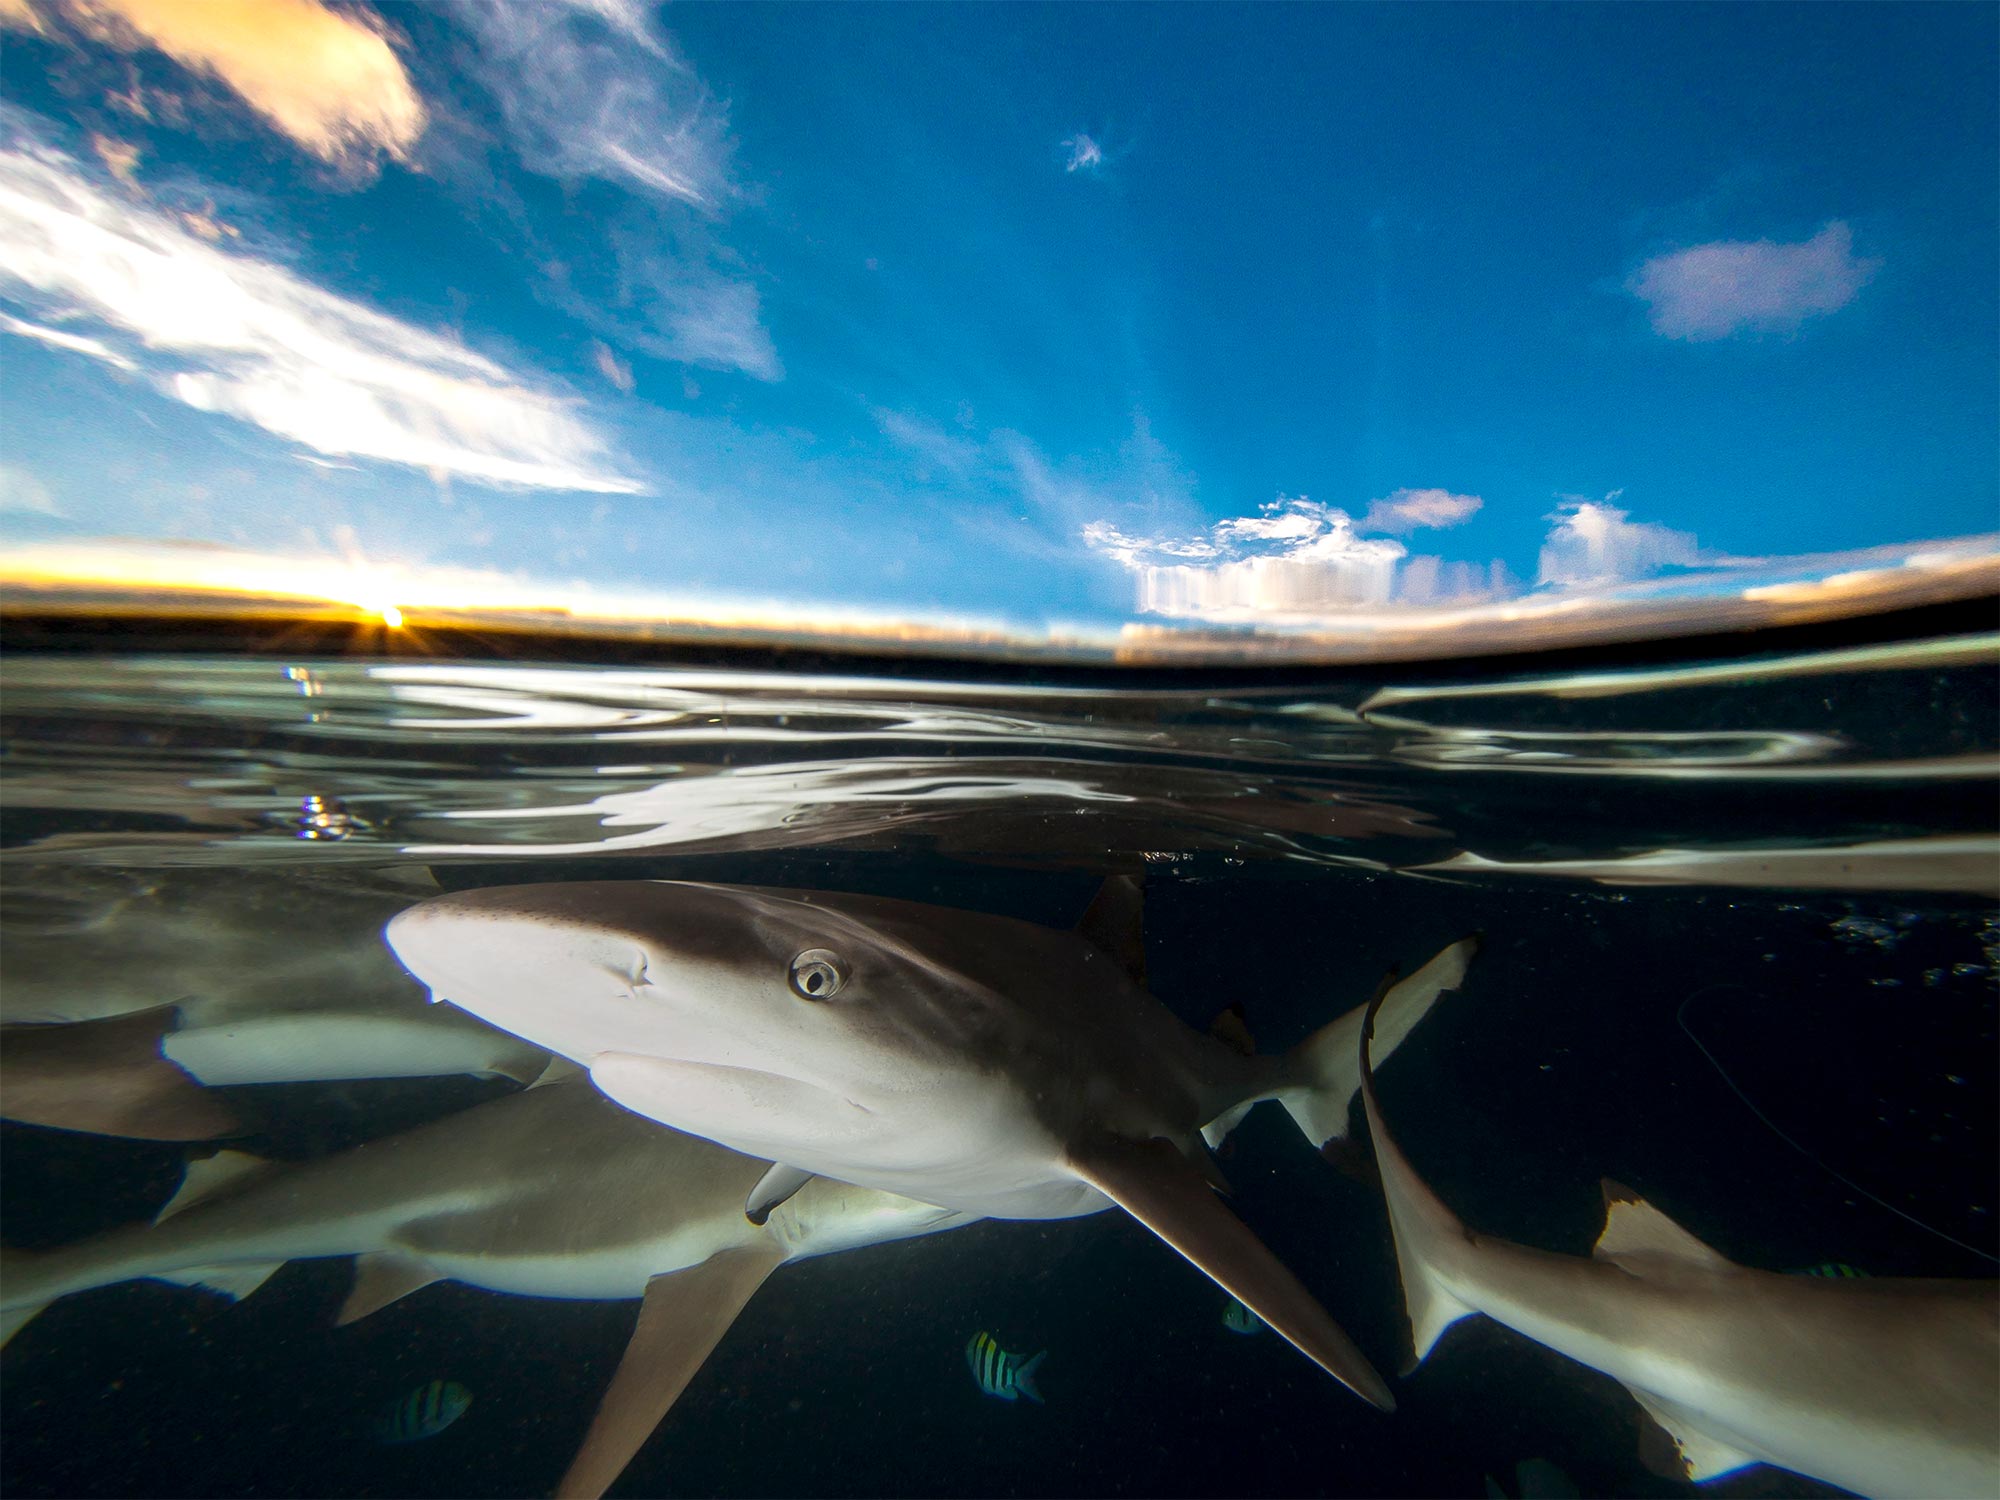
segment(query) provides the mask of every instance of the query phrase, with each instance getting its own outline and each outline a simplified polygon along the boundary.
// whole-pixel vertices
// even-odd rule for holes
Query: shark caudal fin
[[[1035,1382],[1036,1373],[1046,1358],[1047,1350],[1039,1352],[1019,1366],[1015,1371],[1014,1380],[1015,1387],[1020,1394],[1037,1404],[1046,1404]]]
[[[1383,992],[1367,1009],[1358,1050],[1360,1084],[1381,1181],[1388,1208],[1412,1341],[1411,1355],[1400,1373],[1407,1374],[1423,1361],[1444,1331],[1454,1322],[1476,1311],[1453,1294],[1437,1266],[1442,1249],[1467,1239],[1466,1227],[1422,1182],[1384,1125],[1375,1093],[1373,1068],[1377,1056],[1377,1026],[1386,1012],[1395,1016],[1397,1042],[1415,1026],[1439,993],[1457,983],[1471,950],[1468,940],[1449,949],[1416,974]],[[1459,957],[1440,971],[1437,967],[1457,953]],[[1449,983],[1437,982],[1441,974],[1450,974]]]
[[[176,1006],[165,1005],[141,1012],[92,1021],[0,1027],[0,1110],[8,1119],[79,1132],[171,1141],[209,1140],[239,1134],[242,1126],[232,1110],[161,1053],[161,1041],[177,1024]]]
[[[1399,980],[1392,974],[1372,1003],[1359,1006],[1323,1027],[1285,1056],[1286,1071],[1294,1081],[1274,1095],[1314,1146],[1322,1148],[1347,1135],[1351,1104],[1360,1088],[1360,1040],[1364,1023],[1373,1008],[1375,1023],[1375,1059],[1386,1060],[1441,993],[1459,986],[1479,941],[1472,935],[1445,948],[1414,974]]]
[[[1200,1170],[1169,1142],[1160,1139],[1138,1142],[1106,1134],[1072,1145],[1067,1153],[1071,1171],[1126,1210],[1343,1384],[1381,1410],[1394,1410],[1395,1401],[1386,1383],[1317,1300],[1237,1216],[1220,1202]]]

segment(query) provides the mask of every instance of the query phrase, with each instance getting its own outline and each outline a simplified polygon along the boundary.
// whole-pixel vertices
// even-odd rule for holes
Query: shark
[[[1051,1220],[1122,1207],[1322,1367],[1376,1408],[1394,1409],[1390,1388],[1319,1302],[1215,1194],[1222,1177],[1206,1149],[1257,1101],[1277,1099],[1316,1145],[1344,1133],[1356,1076],[1357,1014],[1337,1020],[1286,1054],[1265,1057],[1185,1025],[1146,990],[1138,883],[1113,876],[1075,930],[871,895],[645,880],[488,887],[433,897],[394,917],[384,935],[400,959],[432,993],[585,1068],[601,1091],[638,1113],[774,1163],[743,1204],[754,1219],[815,1178],[831,1178],[986,1217]]]
[[[0,894],[7,974],[0,998],[0,1115],[25,1122],[88,1132],[170,1140],[208,1140],[236,1134],[241,1122],[213,1086],[465,1074],[504,1076],[526,1084],[544,1071],[549,1054],[459,1012],[414,1006],[411,982],[380,942],[382,924],[435,883],[423,870],[324,874],[201,868],[137,871],[27,864],[10,868]]]
[[[360,1147],[300,1163],[278,1165],[230,1150],[196,1162],[158,1218],[50,1251],[0,1250],[0,1333],[8,1337],[55,1298],[137,1278],[154,1278],[246,1297],[288,1260],[354,1255],[357,1274],[337,1320],[348,1324],[436,1281],[451,1281],[525,1297],[641,1300],[636,1328],[557,1495],[597,1497],[618,1477],[771,1272],[792,1261],[956,1228],[977,1216],[820,1178],[752,1224],[742,1203],[770,1165],[628,1112],[567,1069],[550,1081]]]
[[[1761,1271],[1728,1260],[1629,1188],[1604,1180],[1606,1216],[1591,1257],[1565,1255],[1485,1236],[1467,1227],[1422,1180],[1385,1125],[1375,1087],[1372,1031],[1363,1026],[1361,1067],[1364,1106],[1387,1203],[1412,1343],[1406,1374],[1426,1359],[1448,1327],[1478,1313],[1620,1382],[1671,1441],[1672,1465],[1680,1477],[1702,1482],[1753,1464],[1774,1465],[1875,1498],[2000,1494],[2000,1282],[1917,1278],[1829,1279]],[[1435,996],[1404,1005],[1396,1027],[1405,1036]],[[1391,988],[1378,1004],[1409,1001]]]

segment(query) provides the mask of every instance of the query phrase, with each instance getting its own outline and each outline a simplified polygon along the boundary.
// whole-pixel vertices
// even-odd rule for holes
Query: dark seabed
[[[1469,979],[1381,1070],[1383,1110],[1417,1168],[1475,1231],[1586,1255],[1601,1223],[1600,1177],[1616,1177],[1739,1263],[1781,1271],[1840,1261],[1878,1276],[1991,1276],[1996,1242],[1995,674],[1992,637],[1760,646],[1757,654],[1201,681],[891,675],[314,658],[9,656],[5,894],[19,911],[41,886],[118,871],[252,871],[308,946],[317,883],[385,866],[427,866],[444,886],[655,876],[879,892],[1069,925],[1109,871],[1144,871],[1150,988],[1196,1027],[1238,1002],[1262,1048],[1287,1046],[1468,931],[1485,937]],[[1615,1383],[1482,1318],[1455,1328],[1380,1415],[1268,1332],[1242,1338],[1223,1327],[1224,1293],[1122,1213],[1046,1223],[989,1223],[786,1266],[760,1291],[613,1494],[1476,1495],[1530,1457],[1556,1462],[1586,1494],[1688,1494],[1640,1463],[1640,1411]],[[348,1261],[294,1262],[244,1302],[149,1281],[84,1293],[51,1306],[5,1350],[0,1485],[8,1495],[543,1495],[566,1467],[632,1328],[635,1303],[543,1301],[442,1284],[339,1329]],[[1391,1375],[1408,1345],[1381,1193],[1314,1155],[1276,1109],[1258,1110],[1223,1151],[1235,1208]],[[0,1194],[8,1243],[43,1248],[156,1211],[177,1183],[185,1148],[7,1124]],[[236,1087],[253,1152],[309,1157],[507,1092],[511,1083],[457,1078]],[[1818,874],[1638,886],[1515,870],[1412,872],[1465,851],[1508,864],[1612,860],[1655,850],[1819,851]],[[435,1378],[465,1385],[472,1407],[433,1439],[380,1447],[369,1429],[386,1405]],[[985,1399],[967,1376],[963,1348],[978,1329],[1024,1356],[1045,1348],[1042,1406]],[[1766,1467],[1704,1487],[1723,1496],[1839,1493]],[[1914,857],[1920,879],[1855,847],[1941,838]],[[1626,679],[1618,692],[1547,689],[1584,668]],[[71,968],[90,987],[98,937],[80,927]]]

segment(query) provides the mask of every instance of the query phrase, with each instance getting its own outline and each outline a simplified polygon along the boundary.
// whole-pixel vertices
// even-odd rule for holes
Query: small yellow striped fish
[[[1232,1295],[1225,1308],[1222,1317],[1223,1324],[1231,1332],[1244,1335],[1254,1335],[1265,1326],[1261,1317]]]
[[[1794,1271],[1788,1274],[1808,1276],[1826,1279],[1871,1279],[1869,1273],[1846,1263],[1828,1261]]]
[[[981,1330],[969,1340],[966,1349],[967,1362],[975,1381],[984,1394],[1011,1402],[1023,1395],[1039,1405],[1044,1401],[1034,1382],[1035,1372],[1047,1355],[1045,1350],[1024,1361],[1001,1348],[987,1332]]]
[[[469,1391],[457,1382],[439,1379],[418,1388],[399,1400],[384,1413],[377,1424],[376,1434],[380,1443],[401,1444],[429,1438],[449,1427],[468,1409],[473,1399]]]

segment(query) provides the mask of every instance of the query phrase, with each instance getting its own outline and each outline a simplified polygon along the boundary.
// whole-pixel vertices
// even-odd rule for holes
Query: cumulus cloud
[[[453,8],[480,43],[479,72],[501,111],[516,149],[531,171],[567,179],[597,178],[708,208],[728,194],[726,121],[722,112],[644,8],[615,0],[549,0],[545,3],[519,3],[515,0],[457,0]]]
[[[1632,581],[1671,565],[1691,566],[1703,561],[1695,536],[1654,523],[1629,521],[1627,512],[1608,503],[1618,495],[1616,491],[1604,501],[1568,500],[1549,519],[1554,523],[1540,550],[1538,583],[1558,588]]]
[[[1104,166],[1105,154],[1100,144],[1089,135],[1081,132],[1074,136],[1066,139],[1061,143],[1066,152],[1065,169],[1068,173],[1093,172]]]
[[[332,9],[313,0],[45,0],[37,7],[12,0],[0,8],[0,21],[54,36],[58,14],[80,35],[119,51],[160,51],[191,72],[219,81],[296,145],[331,165],[365,171],[380,153],[404,160],[427,126],[427,112],[399,58],[373,18],[360,10]]]
[[[605,465],[602,441],[567,402],[448,337],[393,319],[315,285],[286,268],[210,244],[172,218],[102,190],[64,153],[18,138],[0,142],[0,292],[38,318],[9,320],[7,330],[144,375],[164,394],[196,409],[229,415],[325,456],[377,459],[496,485],[627,493],[643,487]]]
[[[1439,488],[1420,489],[1402,488],[1372,502],[1361,523],[1364,530],[1398,533],[1427,528],[1445,528],[1463,523],[1481,508],[1483,500],[1477,496],[1456,494]]]
[[[1128,535],[1105,521],[1091,522],[1082,532],[1088,547],[1126,566],[1135,575],[1140,612],[1230,620],[1305,615],[1390,602],[1394,592],[1397,565],[1407,552],[1399,541],[1356,536],[1352,520],[1344,511],[1300,497],[1282,497],[1261,507],[1257,515],[1225,519],[1203,535],[1142,538]]]
[[[1854,255],[1850,226],[1833,220],[1809,240],[1797,243],[1722,241],[1682,249],[1647,260],[1627,279],[1627,290],[1648,304],[1651,326],[1660,335],[1692,342],[1716,341],[1741,332],[1794,332],[1810,318],[1828,315],[1847,306],[1880,268],[1882,261]]]

